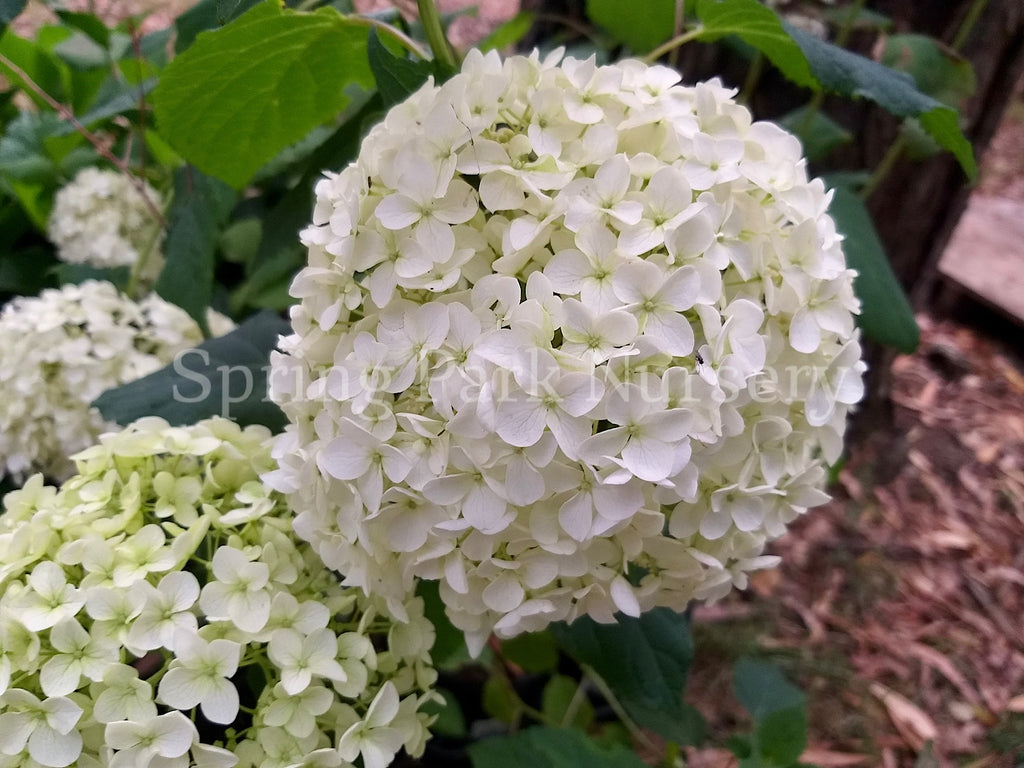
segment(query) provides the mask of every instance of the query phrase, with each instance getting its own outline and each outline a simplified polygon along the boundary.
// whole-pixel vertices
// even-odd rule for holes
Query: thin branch
[[[647,63],[654,63],[664,55],[678,48],[687,43],[697,39],[704,33],[703,25],[699,25],[687,32],[677,36],[656,48],[641,59]]]
[[[162,227],[166,227],[166,222],[160,209],[147,193],[143,181],[131,172],[125,162],[111,153],[107,147],[77,119],[69,108],[58,102],[41,88],[27,73],[4,55],[0,53],[0,62],[20,78],[33,92],[47,103],[61,118],[70,122],[77,132],[87,140],[103,158],[107,160],[129,179],[132,185],[141,196],[147,207]]]

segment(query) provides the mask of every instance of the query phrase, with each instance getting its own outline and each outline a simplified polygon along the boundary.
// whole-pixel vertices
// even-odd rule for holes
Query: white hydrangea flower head
[[[293,517],[284,496],[264,486],[258,476],[273,469],[270,431],[215,417],[190,427],[172,427],[160,418],[144,418],[120,432],[111,432],[74,457],[78,472],[58,489],[44,485],[42,475],[34,475],[21,490],[8,494],[0,521],[0,765],[98,765],[129,768],[154,764],[196,768],[300,764],[312,752],[343,766],[362,757],[363,764],[385,768],[403,748],[415,757],[423,752],[431,718],[419,709],[432,698],[436,676],[429,654],[435,635],[419,597],[402,604],[404,623],[391,619],[384,602],[345,585],[293,531]]]
[[[853,315],[859,309],[821,180],[809,180],[798,140],[772,123],[757,122],[716,79],[688,88],[671,69],[629,61],[607,66],[555,55],[506,58],[471,51],[461,72],[440,87],[430,82],[393,109],[368,135],[356,162],[318,183],[312,225],[302,233],[310,261],[293,282],[292,330],[273,358],[271,393],[292,422],[274,449],[280,467],[266,479],[292,498],[298,532],[352,583],[398,607],[420,578],[437,580],[449,615],[478,650],[492,631],[503,638],[583,615],[605,622],[661,606],[683,609],[691,599],[715,599],[746,583],[746,572],[775,563],[763,550],[795,516],[824,501],[825,466],[839,458],[847,412],[862,396],[862,364]]]
[[[5,339],[0,351],[0,472],[20,479],[37,470],[59,481],[69,476],[75,467],[67,456],[92,444],[100,433],[113,427],[89,404],[106,390],[140,378],[169,364],[176,354],[203,342],[202,331],[185,311],[152,293],[136,303],[108,282],[91,280],[44,291],[37,297],[16,297],[0,310],[0,334]],[[218,336],[234,326],[228,318],[211,311],[210,324]]]
[[[57,192],[48,224],[48,238],[56,245],[58,258],[64,262],[89,265],[98,268],[131,267],[143,257],[145,261],[140,277],[149,281],[156,280],[164,260],[159,251],[164,234],[161,225],[139,191],[127,176],[117,171],[91,167],[87,167],[78,172],[73,180]],[[162,196],[146,182],[139,178],[149,200],[159,208],[162,204]]]

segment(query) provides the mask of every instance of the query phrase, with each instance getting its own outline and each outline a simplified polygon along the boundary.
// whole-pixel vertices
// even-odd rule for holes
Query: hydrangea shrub
[[[6,498],[0,522],[0,764],[126,768],[239,766],[348,765],[361,756],[364,768],[386,767],[403,746],[414,756],[423,751],[429,719],[418,708],[430,697],[435,675],[429,658],[434,633],[418,598],[404,604],[405,624],[391,620],[381,602],[340,584],[307,544],[296,537],[285,500],[258,480],[272,466],[269,431],[218,418],[175,429],[159,418],[146,418],[120,432],[107,434],[75,458],[79,472],[59,489],[46,486],[38,474]]]
[[[825,465],[839,459],[848,409],[862,397],[860,349],[852,315],[859,309],[821,180],[809,180],[798,140],[774,124],[756,121],[716,79],[688,87],[672,69],[629,61],[607,66],[555,55],[508,58],[470,52],[460,73],[439,87],[431,82],[391,110],[366,138],[356,162],[318,183],[312,225],[301,234],[310,259],[293,283],[292,330],[274,359],[271,390],[292,423],[274,449],[281,466],[267,481],[289,495],[297,513],[296,530],[352,584],[400,609],[417,578],[437,579],[449,615],[477,650],[493,630],[503,638],[583,615],[605,622],[660,606],[682,609],[692,599],[715,599],[746,583],[746,572],[775,563],[763,550],[798,514],[825,501]]]
[[[93,167],[87,167],[78,172],[73,180],[57,192],[48,224],[48,236],[56,247],[58,259],[69,263],[84,264],[99,268],[131,267],[144,258],[140,277],[148,281],[156,280],[164,261],[159,251],[163,235],[163,229],[140,192],[125,175],[120,172]],[[144,181],[138,180],[153,205],[161,206],[163,198]]]
[[[0,415],[0,472],[20,479],[37,470],[60,481],[72,474],[75,465],[67,456],[90,445],[103,430],[112,428],[90,404],[106,390],[140,378],[169,364],[177,353],[198,345],[204,338],[198,325],[181,309],[152,294],[136,302],[105,281],[92,280],[45,290],[37,297],[16,297],[3,306],[0,319]],[[222,335],[234,327],[230,319],[211,311],[208,319],[214,335]]]

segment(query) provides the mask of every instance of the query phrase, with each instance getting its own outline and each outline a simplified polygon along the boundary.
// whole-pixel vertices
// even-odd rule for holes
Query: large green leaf
[[[588,18],[597,25],[604,29],[634,52],[641,53],[652,49],[670,38],[674,29],[675,11],[675,0],[646,0],[630,4],[629,10],[624,11],[622,0],[586,0],[586,11]]]
[[[258,5],[222,29],[199,34],[194,44],[167,67],[153,96],[159,128],[170,144],[187,160],[205,172],[240,189],[263,164],[285,148],[306,136],[314,127],[335,117],[350,101],[349,89],[353,86],[373,87],[373,80],[366,56],[366,28],[348,21],[330,7],[311,13],[292,12],[272,0]]]
[[[206,330],[206,312],[213,294],[215,254],[220,232],[237,199],[235,191],[217,179],[208,176],[189,166],[185,166],[175,171],[173,200],[167,214],[168,230],[164,248],[166,262],[155,286],[156,292],[165,299],[183,308]]]
[[[815,87],[817,83],[804,54],[783,26],[777,14],[756,0],[697,0],[696,11],[703,27],[698,39],[706,41],[713,41],[729,35],[735,35],[747,44],[760,51],[790,80],[801,86]]]
[[[702,737],[703,723],[698,713],[682,700],[688,671],[693,659],[693,647],[688,621],[685,616],[665,608],[658,608],[634,618],[618,614],[614,624],[600,624],[585,616],[569,624],[554,624],[551,630],[561,647],[578,662],[601,677],[634,721],[671,741],[682,744],[697,743]]]
[[[783,24],[786,30],[803,52],[815,77],[827,89],[849,98],[862,97],[872,100],[896,116],[917,118],[923,127],[939,145],[951,152],[969,177],[973,179],[977,171],[973,150],[960,129],[958,112],[918,90],[912,77],[821,40],[788,24]]]
[[[108,420],[124,425],[144,416],[153,415],[162,417],[174,425],[186,425],[217,415],[229,417],[244,425],[258,423],[275,430],[282,430],[287,421],[280,409],[267,399],[267,373],[270,352],[276,347],[279,336],[290,332],[290,325],[272,312],[263,312],[254,316],[227,335],[205,341],[198,347],[180,354],[172,364],[143,378],[104,393],[93,403]]]
[[[645,764],[631,751],[623,747],[603,748],[577,730],[533,727],[511,736],[484,739],[473,744],[467,749],[474,768],[581,768],[644,768]]]
[[[841,185],[835,189],[830,212],[836,223],[837,230],[845,236],[844,249],[848,265],[858,272],[854,285],[855,292],[862,303],[862,310],[857,321],[867,338],[906,353],[914,352],[919,342],[920,334],[910,304],[894,274],[869,213],[858,195]]]

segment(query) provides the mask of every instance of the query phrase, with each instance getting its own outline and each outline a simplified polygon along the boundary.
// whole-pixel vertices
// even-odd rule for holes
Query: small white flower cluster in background
[[[825,465],[839,459],[848,409],[862,397],[860,350],[852,314],[859,309],[821,180],[809,181],[798,140],[774,124],[756,121],[717,80],[684,88],[673,70],[629,60],[609,67],[555,55],[508,58],[470,52],[461,73],[439,87],[429,83],[391,111],[366,139],[356,163],[318,183],[313,223],[302,235],[310,261],[293,282],[293,330],[273,360],[271,391],[292,422],[274,450],[281,467],[266,480],[292,497],[297,529],[348,582],[399,605],[418,578],[437,579],[448,613],[478,650],[492,631],[505,637],[583,615],[605,622],[663,605],[682,610],[692,598],[715,599],[746,583],[746,572],[775,563],[762,551],[799,513],[824,502]]]
[[[163,234],[161,226],[140,192],[123,173],[88,166],[78,172],[72,181],[57,192],[48,225],[48,236],[57,248],[57,256],[61,261],[101,268],[132,266],[141,258],[146,258],[140,277],[148,281],[156,280],[164,261],[159,251]],[[163,203],[160,194],[145,182],[139,179],[151,203],[159,207]]]
[[[75,469],[68,456],[92,443],[103,430],[111,427],[90,404],[104,391],[142,377],[170,363],[175,354],[202,342],[201,329],[184,311],[152,294],[136,303],[107,282],[91,281],[44,290],[38,297],[17,297],[6,304],[0,314],[0,445],[0,471],[19,479],[36,470],[61,481]],[[233,325],[227,318],[211,313],[211,324],[216,333],[226,333]]]
[[[384,768],[403,746],[414,756],[424,749],[429,718],[418,709],[428,698],[436,675],[428,656],[435,634],[418,598],[404,605],[408,623],[394,624],[374,600],[342,585],[292,529],[291,514],[282,498],[257,479],[272,466],[269,431],[216,418],[182,429],[148,417],[117,433],[110,433],[75,457],[79,473],[58,489],[46,486],[38,474],[5,498],[6,511],[0,518],[0,765],[136,768],[342,766],[361,757],[364,768]]]

